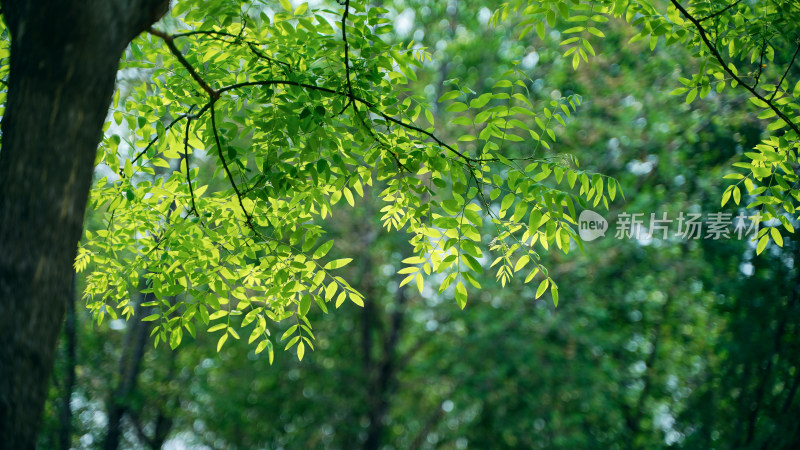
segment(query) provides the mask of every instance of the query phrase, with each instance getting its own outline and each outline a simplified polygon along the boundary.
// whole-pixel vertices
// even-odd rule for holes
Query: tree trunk
[[[0,151],[0,437],[0,447],[15,449],[34,448],[54,359],[54,352],[72,282],[72,266],[81,232],[97,147],[113,90],[118,63],[123,50],[131,40],[165,12],[169,2],[164,0],[85,0],[55,1],[3,0],[2,10],[11,38],[10,68]]]
[[[76,287],[73,280],[71,291],[67,303],[66,319],[64,329],[65,351],[65,366],[66,364],[64,386],[62,394],[62,403],[59,412],[59,420],[60,424],[59,435],[59,445],[62,450],[67,450],[71,449],[72,419],[71,399],[76,379],[76,319]]]
[[[114,450],[119,447],[122,436],[122,421],[130,406],[131,398],[135,393],[144,356],[147,350],[147,342],[152,322],[144,322],[137,318],[128,322],[128,328],[125,340],[125,344],[120,356],[117,385],[111,391],[107,404],[107,414],[108,418],[107,431],[103,447],[107,450]],[[137,300],[136,310],[138,317],[143,317],[151,313],[150,308],[146,308],[142,312],[141,302],[154,300],[153,294],[141,294],[146,298]]]

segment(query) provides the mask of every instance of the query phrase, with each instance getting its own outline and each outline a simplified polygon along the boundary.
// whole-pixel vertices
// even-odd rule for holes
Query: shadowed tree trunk
[[[75,284],[73,280],[72,289],[67,304],[67,310],[64,331],[66,369],[64,386],[62,396],[62,401],[59,413],[59,420],[60,424],[59,435],[59,445],[62,450],[67,450],[71,449],[72,419],[71,399],[76,379],[76,373],[75,369],[76,365],[76,310],[75,312],[76,295]]]
[[[124,49],[131,40],[165,13],[169,5],[168,0],[49,0],[33,2],[26,0],[3,0],[1,7],[11,38],[10,68],[5,112],[2,121],[2,148],[0,152],[0,437],[0,447],[15,449],[34,448],[53,364],[55,347],[71,288],[74,258],[80,234],[92,176],[96,151],[112,94],[119,60]]]
[[[128,322],[128,328],[125,338],[125,343],[120,356],[117,386],[111,391],[107,406],[108,425],[106,437],[103,446],[106,450],[113,450],[119,447],[122,434],[122,420],[130,407],[131,398],[137,388],[138,378],[141,371],[144,356],[147,350],[147,342],[152,322],[144,322],[137,318],[146,316],[150,311],[146,308],[143,314],[141,304],[136,304],[137,319]],[[147,294],[147,298],[138,302],[155,300],[152,294]]]

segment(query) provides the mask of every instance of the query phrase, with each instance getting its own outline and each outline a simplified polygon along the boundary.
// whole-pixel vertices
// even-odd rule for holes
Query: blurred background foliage
[[[759,141],[764,126],[735,89],[688,104],[670,94],[681,74],[695,70],[689,52],[660,44],[651,53],[646,42],[627,43],[636,33],[625,23],[612,22],[593,44],[598,55],[575,71],[561,55],[555,30],[543,42],[533,32],[521,39],[511,27],[488,27],[491,11],[479,0],[398,0],[381,2],[395,22],[395,38],[427,47],[434,57],[419,72],[414,88],[434,103],[452,79],[481,93],[518,59],[532,96],[541,99],[581,94],[585,101],[560,134],[551,154],[577,155],[583,167],[620,179],[627,198],[600,212],[612,225],[605,237],[585,244],[585,252],[543,255],[561,291],[559,308],[518,281],[503,288],[489,275],[463,312],[452,299],[427,288],[422,295],[409,285],[398,289],[400,261],[410,252],[402,234],[382,231],[378,204],[368,194],[360,207],[339,213],[325,225],[338,244],[334,251],[357,259],[342,275],[367,297],[364,309],[350,303],[314,320],[318,348],[299,363],[293,354],[278,352],[274,364],[240,340],[216,353],[214,337],[202,333],[173,351],[162,345],[154,349],[147,324],[134,320],[93,325],[78,296],[69,311],[40,442],[42,448],[437,448],[603,448],[800,448],[798,385],[800,381],[800,281],[795,264],[800,248],[793,236],[758,257],[748,239],[615,239],[614,224],[621,213],[676,217],[682,212],[739,214],[733,206],[719,207],[729,165]],[[459,135],[445,125],[453,117],[441,107],[435,119],[444,138]],[[98,219],[90,214],[86,226],[99,227]],[[528,154],[532,147],[523,141],[517,151]]]

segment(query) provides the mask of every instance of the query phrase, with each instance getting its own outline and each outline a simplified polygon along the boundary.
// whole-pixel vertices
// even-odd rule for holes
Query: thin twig
[[[235,39],[240,38],[240,35],[230,33],[221,31],[209,30],[195,30],[191,31],[179,33],[169,35],[174,39],[185,37],[191,37],[196,35],[217,36],[226,37],[230,37]],[[224,42],[230,42],[229,40]]]
[[[262,80],[256,81],[242,82],[220,88],[217,92],[221,94],[225,92],[243,87],[252,86],[287,85],[295,86],[320,91],[352,98],[352,100],[363,104],[369,108],[377,108],[376,104],[355,95],[351,97],[345,92],[320,86],[288,80]],[[417,132],[426,136],[441,146],[447,149],[471,164],[477,161],[467,156],[453,147],[444,142],[432,133],[416,126],[399,120],[379,111],[373,112],[388,121]]]
[[[398,167],[406,171],[410,173],[413,172],[401,162],[397,153],[388,148],[388,145],[380,140],[378,136],[373,130],[366,122],[357,109],[356,110],[356,115],[362,124],[369,134],[375,141],[378,145],[388,151],[394,160]]]
[[[728,10],[732,8],[741,2],[741,0],[737,0],[737,1],[719,11],[715,12],[710,15],[700,19],[697,21],[700,23],[718,16],[722,14]]]
[[[351,104],[355,115],[373,139],[383,148],[387,147],[378,137],[373,131],[371,126],[367,124],[365,119],[361,115],[358,109],[357,105],[354,101],[355,95],[352,84],[349,63],[349,44],[347,38],[346,27],[346,23],[349,13],[349,6],[350,0],[344,0],[344,9],[341,20],[342,38],[344,45],[344,66],[346,75],[347,93],[347,100],[344,106],[338,115],[341,115]],[[398,155],[394,152],[387,148],[390,154],[400,169],[411,172],[399,159]]]
[[[779,89],[789,72],[791,68],[794,63],[797,56],[800,51],[800,44],[799,42],[790,62],[789,63],[780,80],[776,86],[775,90],[770,98],[770,101],[773,101]]]
[[[346,80],[348,91],[348,99],[342,111],[346,110],[348,106],[352,104],[356,109],[356,106],[353,102],[353,96],[354,94],[352,86],[349,65],[349,46],[346,33],[346,21],[349,14],[349,6],[350,0],[345,0],[344,5],[344,10],[341,21],[342,35],[344,46],[344,64],[346,75]]]
[[[283,85],[302,87],[307,89],[319,91],[342,96],[347,96],[348,93],[333,89],[306,83],[289,80],[273,79],[266,79],[268,80],[263,80],[242,82],[222,87],[217,91],[221,94],[226,92],[244,87]],[[366,104],[372,104],[368,102],[357,99]]]
[[[219,156],[231,185],[237,197],[240,206],[245,216],[247,225],[251,230],[255,231],[250,214],[246,210],[243,204],[242,196],[234,179],[224,155],[218,133],[215,116],[215,107],[213,103],[210,108],[211,114],[211,124]]]
[[[378,115],[389,121],[397,124],[405,128],[413,130],[426,136],[441,146],[449,150],[463,159],[469,164],[475,162],[475,159],[467,156],[454,148],[440,139],[432,133],[413,125],[394,118],[382,112],[377,112]],[[356,98],[355,100],[361,101],[360,99]]]
[[[167,132],[175,125],[181,120],[188,118],[193,119],[197,118],[208,109],[209,105],[210,104],[206,104],[197,114],[193,115],[190,113],[194,106],[190,108],[189,112],[183,114],[179,116],[175,119],[169,124],[165,128],[165,133]],[[146,147],[132,160],[132,164],[137,162],[158,140],[158,135],[154,136]]]
[[[260,45],[266,45],[260,42],[246,39],[242,37],[242,33],[238,34],[238,35],[226,32],[210,30],[197,30],[169,35],[174,39],[185,37],[192,37],[198,35],[208,36],[216,40],[230,44],[239,41],[242,43],[247,45],[253,54],[272,63],[278,64],[290,68],[292,67],[289,63],[267,56],[256,47]],[[226,40],[225,37],[233,39],[231,40]]]
[[[191,171],[189,159],[188,145],[190,129],[192,119],[188,118],[186,125],[186,130],[184,138],[184,159],[186,162],[187,180],[189,187],[190,194],[192,206],[192,210],[197,217],[200,216],[196,206],[191,177]]]
[[[361,103],[371,109],[376,108],[377,105],[355,95],[350,78],[349,67],[349,46],[346,40],[345,22],[349,13],[349,0],[345,0],[345,9],[342,20],[343,38],[345,42],[345,65],[347,78],[348,92],[344,92],[315,85],[287,80],[266,80],[237,83],[215,90],[202,78],[186,59],[174,43],[174,37],[151,27],[148,32],[162,39],[167,45],[171,52],[186,69],[192,77],[210,97],[210,101],[193,117],[196,118],[200,116],[210,107],[212,112],[212,123],[215,119],[214,104],[223,93],[243,87],[252,86],[285,85],[291,85],[338,95],[346,96],[358,115],[358,111],[355,102]],[[388,121],[424,135],[438,144],[465,160],[469,166],[476,161],[447,144],[432,133],[414,125],[392,117],[378,110],[376,114]],[[221,149],[217,130],[214,125],[214,133],[221,159],[230,178],[240,203],[242,204],[241,195],[231,175]],[[244,210],[249,225],[252,229],[251,217]],[[213,32],[219,35],[232,35],[222,32]],[[148,144],[148,148],[158,139],[156,138]],[[395,156],[395,160],[403,167],[399,160]],[[187,33],[175,36],[187,36]]]
[[[763,70],[765,66],[764,61],[764,57],[766,52],[766,48],[768,41],[764,36],[760,52],[760,56],[758,66],[757,73],[754,78],[755,81],[752,87],[754,89],[757,87],[760,81]]]
[[[291,70],[291,66],[289,63],[270,57],[266,55],[257,48],[257,44],[253,42],[246,42],[252,53],[259,57],[259,58],[267,60],[268,62],[278,64],[287,68]]]

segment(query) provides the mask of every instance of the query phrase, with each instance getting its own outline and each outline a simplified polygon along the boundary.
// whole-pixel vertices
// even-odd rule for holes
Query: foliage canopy
[[[481,288],[473,273],[483,272],[482,223],[488,217],[497,232],[489,248],[496,252],[497,277],[504,283],[522,269],[530,282],[539,274],[537,297],[549,289],[557,303],[557,286],[540,264],[535,247],[569,249],[571,240],[580,242],[574,229],[577,205],[606,205],[617,196],[617,182],[578,168],[575,160],[546,153],[555,139],[554,125],[568,121],[581,102],[577,95],[534,106],[529,99],[526,74],[514,67],[489,92],[478,94],[454,80],[441,99],[451,112],[478,111],[477,115],[454,119],[465,131],[450,144],[435,135],[433,114],[425,99],[402,88],[427,55],[424,49],[385,43],[380,37],[391,27],[385,10],[348,2],[335,9],[312,10],[282,2],[283,11],[273,13],[258,2],[241,7],[230,2],[179,3],[162,25],[134,42],[122,68],[147,72],[147,80],[126,83],[115,98],[112,129],[103,143],[97,162],[110,173],[96,182],[91,204],[106,213],[106,228],[88,233],[75,262],[79,271],[91,266],[86,293],[98,317],[134,314],[128,292],[146,283],[143,292],[154,293],[157,312],[144,319],[157,322],[154,341],[178,346],[184,330],[194,335],[196,320],[221,333],[218,346],[240,335],[230,324],[230,316],[244,314],[243,325],[255,324],[248,340],[273,353],[269,322],[292,320],[295,324],[281,337],[302,359],[306,346],[313,348],[312,324],[306,318],[309,309],[350,301],[362,306],[362,296],[334,271],[352,260],[325,258],[333,245],[319,225],[336,205],[356,206],[356,199],[373,190],[383,201],[383,226],[408,233],[415,252],[400,271],[422,291],[426,279],[439,285],[440,293],[451,287],[460,306],[467,304],[467,284]],[[214,161],[209,169],[200,169],[206,159]]]
[[[219,335],[217,348],[240,336],[230,317],[243,314],[242,326],[254,324],[248,340],[272,356],[276,338],[302,358],[315,339],[307,312],[350,301],[361,306],[364,297],[336,272],[352,259],[326,257],[333,246],[320,225],[335,207],[355,207],[359,197],[376,194],[383,202],[383,226],[407,233],[414,252],[399,271],[422,292],[427,282],[444,292],[450,289],[461,308],[467,303],[467,286],[481,287],[475,276],[489,266],[503,285],[519,271],[536,286],[537,299],[549,289],[556,305],[559,291],[537,252],[555,247],[565,252],[580,241],[576,231],[576,207],[606,207],[622,190],[616,180],[579,168],[577,160],[553,151],[557,126],[572,120],[582,101],[579,95],[532,102],[529,78],[519,66],[512,67],[485,92],[478,93],[454,79],[439,100],[450,113],[465,113],[451,121],[464,132],[452,137],[438,137],[428,99],[403,88],[430,55],[420,46],[392,44],[383,37],[392,26],[385,9],[347,0],[315,9],[282,0],[276,9],[260,1],[240,3],[220,1],[179,2],[159,25],[134,41],[123,63],[123,74],[130,73],[114,98],[112,121],[96,161],[106,175],[96,182],[91,205],[105,212],[105,229],[88,232],[77,254],[76,269],[90,271],[85,294],[97,318],[133,315],[129,292],[140,289],[153,296],[154,340],[177,347],[186,331],[194,336],[198,322]],[[788,231],[800,192],[796,174],[798,85],[791,86],[789,74],[799,47],[795,40],[797,6],[784,1],[659,3],[654,1],[516,1],[500,6],[491,19],[496,26],[505,21],[520,29],[520,40],[533,30],[543,39],[548,27],[561,33],[563,53],[575,67],[595,54],[592,40],[604,37],[603,26],[610,18],[623,17],[641,32],[632,40],[649,39],[653,49],[660,40],[694,49],[699,67],[672,92],[690,102],[731,86],[747,89],[762,118],[774,120],[768,136],[738,166],[745,171],[725,176],[738,181],[721,199],[741,202],[743,187],[764,220],[777,219]],[[783,245],[777,227],[759,231],[758,253],[771,241]],[[289,320],[294,324],[280,337],[270,337],[271,323]],[[485,222],[494,230],[489,240],[480,234]]]

